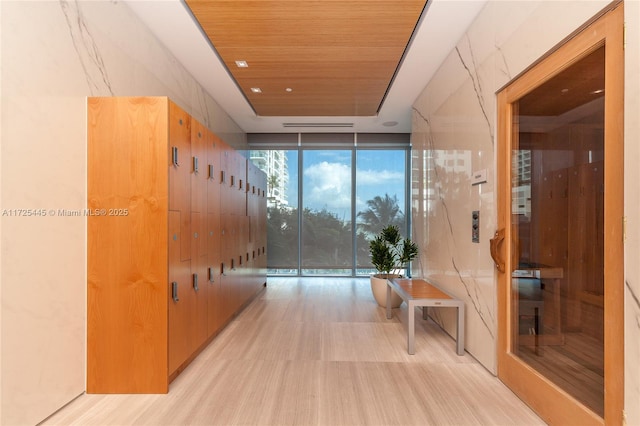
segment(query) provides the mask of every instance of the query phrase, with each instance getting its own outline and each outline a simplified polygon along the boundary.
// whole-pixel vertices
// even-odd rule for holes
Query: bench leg
[[[407,329],[408,337],[408,352],[411,356],[415,354],[415,308],[414,304],[410,301],[408,301],[408,331]]]
[[[460,305],[462,306],[457,306],[457,337],[456,335],[457,353],[459,355],[464,355],[464,334],[465,336],[464,329],[464,304]]]
[[[391,299],[391,291],[392,291],[391,287],[387,281],[386,292],[386,316],[387,320],[392,318]]]

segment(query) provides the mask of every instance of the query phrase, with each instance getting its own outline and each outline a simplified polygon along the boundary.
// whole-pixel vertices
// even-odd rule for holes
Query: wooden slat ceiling
[[[202,0],[185,0],[190,9],[254,110],[258,116],[372,116],[376,115],[426,3],[424,0],[364,0],[360,1],[334,0],[311,1],[305,0],[261,1],[232,0],[228,1]],[[248,68],[239,68],[235,61],[247,61]],[[253,93],[251,88],[259,88],[261,93]]]

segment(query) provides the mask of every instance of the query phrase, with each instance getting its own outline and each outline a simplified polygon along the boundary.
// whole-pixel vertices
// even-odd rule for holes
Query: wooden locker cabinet
[[[248,303],[266,282],[266,274],[256,271],[243,250],[250,242],[241,240],[253,232],[238,227],[247,226],[248,199],[237,194],[246,190],[246,160],[166,97],[134,97],[130,98],[88,98],[88,209],[98,213],[87,217],[88,252],[87,315],[87,393],[166,393],[170,383],[244,305]]]
[[[180,219],[180,232],[184,237],[181,241],[180,260],[186,261],[191,259],[191,242],[187,236],[191,234],[189,213],[191,209],[191,193],[188,189],[191,185],[191,119],[189,115],[173,103],[168,103],[169,115],[168,119],[169,139],[163,142],[169,151],[169,210],[181,212]],[[129,123],[130,126],[137,126],[137,123]]]
[[[193,288],[192,273],[197,261],[197,247],[193,240],[193,236],[197,231],[198,222],[194,223],[192,211],[195,197],[191,189],[194,184],[194,164],[193,159],[197,152],[197,141],[193,140],[192,125],[196,123],[186,112],[173,103],[165,99],[169,109],[168,127],[169,137],[167,141],[169,177],[169,212],[170,218],[170,227],[167,236],[170,248],[169,255],[169,278],[167,284],[168,316],[168,382],[171,374],[179,369],[182,364],[186,362],[198,342],[191,326],[197,322],[197,295]],[[179,226],[175,227],[175,221],[179,221]],[[173,245],[180,247],[171,249]],[[174,255],[180,253],[179,258]]]
[[[220,193],[221,189],[221,158],[222,141],[213,134],[208,132],[206,141],[207,147],[208,168],[207,191],[207,224],[208,228],[207,235],[208,257],[207,271],[208,289],[209,293],[207,306],[208,312],[208,325],[207,330],[209,335],[213,335],[225,323],[223,311],[220,275],[220,253],[221,227],[220,223],[221,205]]]

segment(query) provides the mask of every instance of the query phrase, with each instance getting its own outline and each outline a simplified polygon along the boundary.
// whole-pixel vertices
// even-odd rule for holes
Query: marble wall
[[[497,315],[496,278],[489,250],[489,241],[495,231],[497,214],[495,173],[496,155],[496,92],[527,67],[606,6],[609,1],[489,1],[414,103],[412,123],[413,166],[412,199],[414,235],[421,248],[420,260],[414,270],[466,301],[466,349],[493,373],[497,373]],[[637,260],[640,249],[638,233],[639,205],[637,186],[639,172],[635,164],[640,156],[637,141],[640,135],[639,76],[639,1],[625,1],[627,27],[625,116],[626,186],[627,243],[626,247],[627,311],[625,344],[627,361],[625,365],[627,413],[629,424],[640,424],[637,402],[640,398],[639,368],[640,352],[640,303],[640,273]],[[435,314],[436,318],[452,335],[456,334],[453,313],[443,310]],[[471,213],[480,210],[480,244],[471,241]],[[472,172],[486,170],[486,183],[471,185]]]
[[[168,96],[237,149],[246,149],[246,136],[173,56],[153,36],[126,5],[117,1],[4,1],[0,2],[0,29],[2,62],[1,87],[1,172],[0,215],[1,355],[1,404],[0,425],[36,424],[85,390],[86,220],[82,217],[59,217],[57,209],[82,209],[86,207],[86,96]]]

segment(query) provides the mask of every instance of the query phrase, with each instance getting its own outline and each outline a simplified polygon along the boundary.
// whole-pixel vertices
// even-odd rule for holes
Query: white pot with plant
[[[370,243],[370,247],[371,261],[377,272],[371,276],[371,288],[375,299],[379,306],[386,307],[387,279],[402,277],[401,272],[418,254],[418,246],[408,238],[403,239],[397,226],[393,225],[387,225]],[[402,300],[395,292],[391,292],[392,296],[391,304],[393,309],[401,306]]]

